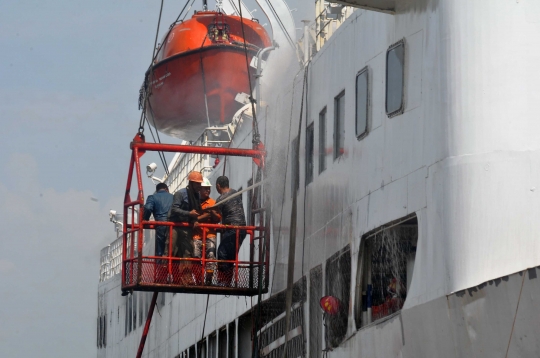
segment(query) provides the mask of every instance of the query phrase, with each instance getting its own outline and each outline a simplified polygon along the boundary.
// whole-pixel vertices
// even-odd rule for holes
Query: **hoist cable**
[[[203,324],[203,326],[201,334],[201,338],[200,342],[201,346],[201,348],[203,343],[202,341],[204,337],[205,326],[206,322],[207,314],[208,310],[209,298],[210,295],[208,293],[207,298],[205,313]],[[200,355],[200,351],[198,349],[197,354],[197,356],[199,357],[203,357]],[[196,345],[199,347],[199,344]],[[201,349],[202,352],[202,348]]]
[[[160,12],[159,14],[157,27],[156,32],[154,45],[153,49],[152,62],[153,62],[155,57],[156,51],[157,43],[159,32],[160,25],[162,16],[162,12],[163,8],[164,0],[161,0]]]
[[[293,103],[291,103],[291,112],[290,116],[288,136],[286,156],[285,165],[285,174],[283,180],[283,186],[281,203],[285,203],[286,185],[287,175],[288,171],[287,170],[289,162],[289,157],[292,127],[292,123]],[[276,247],[276,252],[279,247],[279,241],[280,243],[282,225],[283,213],[283,207],[285,206],[281,205],[279,226],[278,233],[278,237]],[[273,271],[271,277],[275,279],[275,273],[277,260],[278,256],[277,251],[274,260]],[[296,84],[293,79],[292,98],[294,99],[295,88]],[[273,289],[274,279],[272,279],[272,287]]]
[[[201,44],[199,51],[200,63],[202,79],[204,96],[204,100],[206,113],[207,123],[208,127],[210,127],[210,122],[208,106],[207,95],[204,66],[203,61],[202,53],[202,49],[206,40],[208,36],[208,34],[207,33]]]
[[[267,0],[267,3],[271,9],[279,24],[287,38],[287,39],[292,47],[295,49],[296,49],[295,43],[290,35],[286,29],[284,24],[283,23],[274,7],[271,3],[271,1]]]
[[[158,151],[158,155],[162,164],[164,167],[167,174],[168,175],[169,175],[168,170],[168,166],[166,160],[162,151]],[[147,124],[153,140],[156,144],[157,143],[152,129],[150,124],[147,120]],[[157,134],[157,129],[156,132]]]
[[[251,103],[252,111],[252,116],[254,124],[254,132],[252,141],[254,145],[258,145],[260,142],[260,137],[258,128],[257,115],[255,111],[251,79],[250,72],[250,68],[248,58],[247,48],[245,35],[244,24],[244,20],[242,12],[241,0],[238,0],[240,14],[243,42],[247,74],[249,86],[249,99]],[[259,101],[259,98],[256,99]]]
[[[194,5],[192,4],[196,1],[194,0],[192,0],[192,1],[186,13],[185,12],[183,19],[182,17],[182,21],[184,20],[192,6]]]
[[[295,156],[292,165],[292,172],[297,174],[290,180],[293,180],[291,218],[289,228],[289,248],[288,257],[287,278],[285,322],[285,340],[282,358],[286,358],[286,354],[289,337],[292,302],[293,297],[292,297],[294,282],[294,267],[296,243],[297,207],[297,201],[299,182],[299,172],[300,174],[299,161],[301,131],[303,119],[304,97],[307,85],[308,66],[304,70],[303,88],[302,91],[300,116],[295,146],[295,147],[291,149],[295,151]]]
[[[151,113],[152,119],[154,122],[154,127],[156,130],[156,135],[158,140],[157,142],[161,144],[161,141],[159,136],[159,132],[155,124],[154,118],[155,118],[154,112],[152,107],[150,103],[148,101],[148,107]],[[166,172],[167,176],[170,174],[168,170],[168,167],[164,152],[162,151],[158,151],[159,154],[161,159],[164,166],[165,174]],[[156,141],[151,130],[150,126],[150,122],[149,124],[149,128],[152,134],[152,136],[154,140],[155,143]]]
[[[307,190],[307,186],[304,187],[303,210],[303,232],[302,255],[302,278],[304,275],[304,266],[305,250],[306,228],[306,208]],[[306,119],[305,124],[305,138],[306,136],[305,142],[307,145],[307,132],[309,113],[309,105],[308,101],[309,95],[309,87],[308,82],[309,68],[310,62],[308,61],[305,71],[307,72],[305,79],[305,86],[306,84],[305,91],[306,92],[305,99],[305,108],[306,106],[305,115]],[[313,178],[313,159],[311,158],[309,159],[312,160],[312,180]],[[311,146],[314,147],[314,137],[312,140]],[[313,153],[310,154],[313,156]]]

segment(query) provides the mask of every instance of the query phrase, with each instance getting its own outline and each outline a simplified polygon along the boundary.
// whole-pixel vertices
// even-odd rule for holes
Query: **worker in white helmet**
[[[194,253],[194,257],[198,257],[201,258],[203,249],[205,248],[205,258],[215,260],[216,258],[216,229],[208,228],[203,228],[197,225],[194,229],[193,241]],[[208,179],[204,176],[200,191],[200,202],[203,214],[198,217],[197,222],[200,223],[209,223],[216,224],[221,221],[221,214],[216,210],[204,210],[215,205],[215,200],[210,197],[212,185]],[[211,282],[212,275],[216,267],[216,263],[208,263],[206,266],[206,280]],[[206,242],[203,242],[203,229],[206,233]]]

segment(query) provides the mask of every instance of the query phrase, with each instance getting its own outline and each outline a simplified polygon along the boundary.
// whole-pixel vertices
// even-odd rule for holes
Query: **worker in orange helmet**
[[[216,260],[216,229],[210,228],[204,228],[196,225],[194,228],[193,240],[194,248],[194,257],[201,258],[203,250],[205,251],[205,258],[207,259]],[[215,200],[210,197],[212,185],[207,178],[203,178],[203,183],[201,184],[200,195],[201,206],[204,213],[198,217],[197,222],[200,223],[207,223],[216,224],[221,221],[221,217],[220,212],[214,209],[204,210],[215,205]],[[216,266],[216,262],[206,264],[206,280],[211,282],[212,276]],[[203,231],[206,231],[206,239],[203,243]]]
[[[196,223],[198,218],[202,213],[199,194],[203,177],[200,172],[193,171],[188,174],[188,186],[179,190],[174,194],[172,206],[169,214],[168,221],[187,223],[192,224],[188,227],[175,227],[172,232],[172,253],[168,253],[170,243],[166,242],[166,256],[171,256],[183,258],[193,258],[193,230],[192,225]],[[183,277],[182,279],[184,285],[193,284],[191,277],[191,263],[183,262],[180,268]]]

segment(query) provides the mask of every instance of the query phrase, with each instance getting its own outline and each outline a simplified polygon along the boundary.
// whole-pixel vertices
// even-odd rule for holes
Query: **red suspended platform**
[[[242,246],[249,245],[249,258],[242,260],[237,252],[235,259],[228,261],[205,258],[205,250],[202,250],[202,258],[181,258],[169,256],[155,256],[145,249],[145,229],[154,229],[157,225],[168,226],[170,236],[174,227],[187,227],[190,223],[143,221],[144,198],[140,159],[146,151],[155,151],[230,156],[250,157],[262,167],[264,164],[265,152],[261,150],[162,144],[146,143],[142,134],[138,133],[131,144],[132,154],[129,169],[124,204],[122,268],[122,291],[126,293],[132,291],[173,292],[251,296],[268,292],[269,278],[269,228],[264,224],[268,221],[265,208],[255,208],[253,215],[260,215],[258,221],[262,226],[235,226],[216,224],[197,224],[203,229],[202,241],[206,243],[206,228],[221,230],[236,230],[237,244],[241,230],[247,234]],[[221,272],[216,267],[220,263],[227,263],[234,268]],[[131,197],[132,183],[135,176],[137,184],[135,199]],[[172,250],[172,240],[169,240],[169,254]],[[252,190],[260,190],[259,186]]]

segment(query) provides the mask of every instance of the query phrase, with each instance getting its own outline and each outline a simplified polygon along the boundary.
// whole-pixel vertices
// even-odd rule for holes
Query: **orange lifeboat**
[[[198,139],[205,127],[229,123],[241,104],[235,101],[235,96],[239,93],[250,93],[244,46],[244,32],[249,64],[259,50],[271,46],[271,40],[262,26],[257,22],[243,18],[243,33],[241,18],[212,11],[197,12],[190,20],[174,26],[165,39],[153,65],[146,73],[145,88],[147,94],[146,111],[150,124],[163,133],[186,140]],[[255,69],[249,67],[249,73],[253,87],[255,78]],[[205,92],[208,108],[208,119],[206,114]]]

